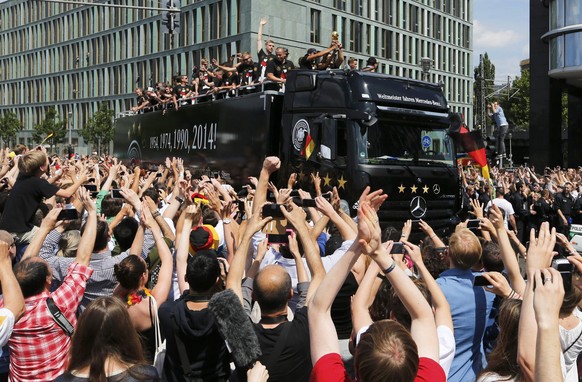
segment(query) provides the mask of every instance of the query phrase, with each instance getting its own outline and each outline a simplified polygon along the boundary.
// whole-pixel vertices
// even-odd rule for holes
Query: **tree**
[[[475,80],[474,85],[473,112],[476,121],[475,126],[479,125],[480,126],[487,121],[486,110],[482,110],[482,101],[483,97],[492,94],[494,90],[495,66],[490,60],[487,53],[484,53],[482,62],[478,66],[474,68],[474,76]],[[481,120],[482,111],[485,116],[485,121]],[[481,76],[481,66],[483,66],[483,76]],[[485,100],[485,106],[486,104],[488,100]]]
[[[104,144],[108,144],[114,138],[114,125],[113,121],[114,111],[107,108],[109,107],[104,103],[99,106],[98,111],[90,118],[86,126],[81,130],[81,134],[84,140],[98,147],[98,153],[101,154],[101,146]]]
[[[39,144],[45,140],[48,136],[52,134],[50,140],[52,148],[57,143],[61,142],[66,135],[67,131],[66,121],[59,118],[55,108],[50,108],[46,111],[44,120],[40,123],[34,126],[34,131],[32,135],[33,140]]]
[[[23,125],[15,113],[9,111],[2,114],[0,118],[0,137],[3,141],[5,145],[9,145],[9,141],[16,139],[16,134],[23,129]]]
[[[515,78],[508,92],[510,98],[505,103],[506,116],[511,122],[515,126],[516,130],[529,130],[530,98],[530,74],[528,69],[526,69],[521,72],[521,76]]]

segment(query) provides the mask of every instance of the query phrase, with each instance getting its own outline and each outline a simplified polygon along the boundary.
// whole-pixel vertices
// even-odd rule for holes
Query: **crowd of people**
[[[466,208],[459,212],[462,221],[445,236],[436,233],[426,221],[407,221],[400,227],[382,227],[376,212],[389,195],[367,188],[360,197],[356,217],[342,202],[336,189],[327,189],[317,174],[312,174],[311,189],[299,189],[294,176],[280,189],[269,181],[281,166],[279,158],[268,156],[242,193],[217,178],[198,177],[177,157],[151,168],[129,167],[109,156],[92,155],[74,160],[50,156],[41,148],[17,147],[2,152],[0,207],[0,283],[2,290],[0,317],[0,381],[395,381],[578,381],[578,357],[582,349],[582,315],[578,307],[582,300],[582,258],[567,238],[569,226],[578,222],[581,169],[545,169],[543,176],[530,167],[492,171],[492,183],[471,166],[459,167]]]
[[[314,48],[309,48],[304,56],[298,59],[298,67],[288,57],[288,49],[284,47],[276,47],[275,42],[270,39],[266,40],[263,46],[263,29],[268,19],[264,17],[260,20],[257,38],[257,58],[255,62],[250,52],[242,52],[231,56],[228,61],[220,63],[215,59],[210,60],[202,58],[198,67],[193,67],[191,76],[185,75],[174,76],[172,84],[160,82],[153,84],[145,89],[139,87],[135,89],[137,104],[132,108],[132,112],[145,112],[165,109],[178,109],[180,106],[259,91],[263,85],[266,90],[284,91],[287,73],[295,68],[320,70],[345,68],[347,70],[358,70],[358,61],[354,58],[349,58],[346,63],[342,44],[334,33],[330,46],[326,49],[319,51]],[[370,57],[362,71],[376,72],[378,66],[377,59]]]

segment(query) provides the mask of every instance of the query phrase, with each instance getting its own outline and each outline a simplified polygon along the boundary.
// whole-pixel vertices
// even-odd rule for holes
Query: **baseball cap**
[[[219,238],[218,234],[213,226],[209,225],[201,225],[193,228],[190,234],[189,240],[191,253],[207,249],[212,249],[216,250],[218,248]]]

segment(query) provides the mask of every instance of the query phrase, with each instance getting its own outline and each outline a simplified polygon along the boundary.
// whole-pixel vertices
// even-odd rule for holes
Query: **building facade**
[[[155,10],[60,3],[46,1],[11,0],[0,5],[0,112],[7,110],[15,112],[26,128],[18,137],[19,143],[31,144],[31,128],[42,120],[47,109],[54,107],[61,120],[66,119],[73,132],[73,146],[84,144],[77,134],[103,101],[117,113],[127,110],[135,103],[134,90],[136,86],[147,87],[159,81],[170,83],[173,75],[189,74],[202,57],[224,60],[237,52],[250,51],[256,59],[257,34],[260,17],[267,16],[268,22],[264,28],[263,37],[289,49],[289,58],[295,62],[311,47],[323,48],[330,45],[332,31],[337,31],[345,49],[345,57],[356,57],[362,67],[369,56],[376,56],[380,72],[417,79],[424,79],[421,64],[422,57],[432,64],[427,79],[442,85],[453,110],[464,113],[466,121],[472,121],[472,0],[181,0],[181,11],[178,15],[180,33],[173,34],[163,33],[167,12]],[[167,1],[141,0],[121,0],[114,3],[131,7],[164,7]]]
[[[582,3],[578,0],[546,0],[542,1],[530,0],[530,82],[530,155],[532,163],[539,168],[546,166],[565,165],[573,167],[582,165],[582,152],[579,148],[579,144],[582,140],[582,80]],[[562,100],[563,94],[567,94],[567,121],[564,121]]]

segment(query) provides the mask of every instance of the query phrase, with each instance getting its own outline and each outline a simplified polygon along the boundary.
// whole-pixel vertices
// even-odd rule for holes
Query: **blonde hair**
[[[476,235],[467,228],[457,228],[455,232],[451,236],[449,242],[449,256],[454,266],[457,268],[465,270],[470,268],[480,260],[482,252],[482,247]]]
[[[81,234],[79,230],[70,230],[64,232],[59,240],[58,245],[59,251],[57,252],[57,256],[68,257],[75,257],[80,242]]]
[[[39,150],[34,150],[28,152],[21,157],[18,162],[19,173],[24,175],[29,176],[35,175],[40,169],[40,167],[46,164],[47,158],[46,154]]]

